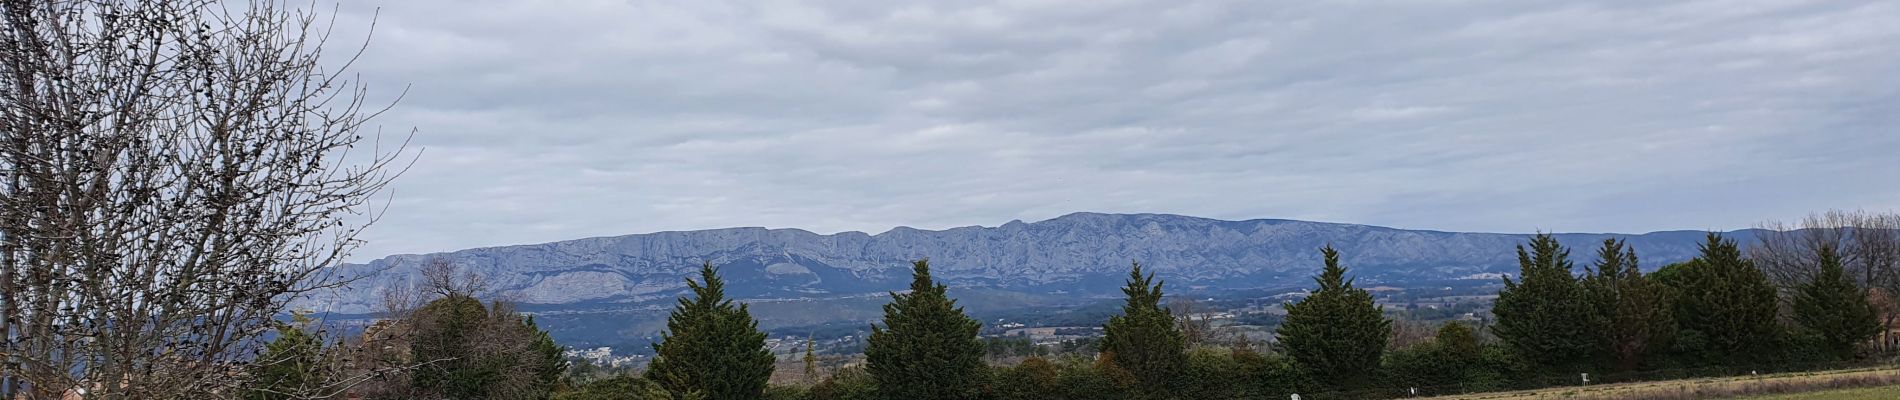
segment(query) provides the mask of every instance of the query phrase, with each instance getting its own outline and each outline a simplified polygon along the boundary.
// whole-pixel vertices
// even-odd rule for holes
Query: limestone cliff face
[[[901,227],[876,235],[854,232],[823,235],[796,229],[739,228],[590,238],[542,244],[472,249],[431,255],[398,255],[340,269],[343,274],[373,274],[346,289],[311,300],[309,307],[361,313],[371,308],[381,288],[411,279],[419,263],[432,257],[445,257],[484,275],[499,294],[528,303],[563,304],[586,302],[633,303],[669,298],[684,287],[683,280],[707,260],[721,267],[735,295],[758,298],[830,296],[880,292],[900,287],[908,281],[908,261],[928,257],[935,273],[954,285],[1058,292],[1110,291],[1131,260],[1138,260],[1171,281],[1216,288],[1264,287],[1302,283],[1320,263],[1316,249],[1329,243],[1343,251],[1346,264],[1367,279],[1442,279],[1515,270],[1515,247],[1529,235],[1406,230],[1371,226],[1283,220],[1227,221],[1174,215],[1077,213],[1041,222],[1012,221],[997,227],[966,227],[932,231]],[[1621,236],[1637,248],[1647,269],[1693,257],[1703,232],[1674,231],[1634,235],[1600,234],[1560,234],[1580,268],[1591,263],[1592,249],[1605,238]],[[1748,244],[1752,230],[1728,233]]]

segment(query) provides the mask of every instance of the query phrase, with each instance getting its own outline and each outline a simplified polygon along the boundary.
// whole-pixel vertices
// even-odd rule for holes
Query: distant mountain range
[[[1039,222],[1012,221],[996,227],[972,226],[935,231],[900,227],[876,235],[854,232],[823,235],[797,229],[736,228],[599,237],[540,244],[482,248],[427,255],[397,255],[340,269],[346,275],[381,271],[345,289],[303,302],[304,307],[359,314],[373,310],[382,288],[414,279],[419,264],[440,256],[483,275],[496,293],[530,305],[663,306],[686,288],[682,282],[704,261],[717,265],[728,281],[729,295],[762,301],[855,298],[901,288],[908,284],[910,260],[929,258],[934,274],[955,288],[1044,295],[1085,296],[1114,294],[1132,261],[1139,261],[1175,287],[1211,290],[1281,287],[1303,284],[1320,266],[1319,247],[1330,244],[1342,251],[1344,262],[1364,283],[1492,277],[1516,271],[1515,247],[1531,235],[1407,230],[1373,226],[1270,219],[1230,221],[1176,215],[1077,213]],[[1606,238],[1623,238],[1636,248],[1648,269],[1694,257],[1704,231],[1668,231],[1642,234],[1563,233],[1557,238],[1572,248],[1579,268],[1591,262],[1593,248]],[[1753,241],[1754,229],[1725,233],[1745,243]]]

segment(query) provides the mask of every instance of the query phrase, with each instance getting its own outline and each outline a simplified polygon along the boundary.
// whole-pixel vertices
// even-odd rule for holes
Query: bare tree
[[[1749,247],[1749,256],[1782,288],[1792,288],[1809,281],[1818,269],[1817,250],[1825,245],[1838,250],[1848,271],[1866,286],[1900,290],[1900,214],[1834,210],[1810,215],[1794,224],[1771,220],[1758,226],[1765,231],[1758,235],[1757,245]]]
[[[474,272],[459,267],[450,260],[442,257],[433,257],[423,263],[419,271],[423,281],[419,287],[419,291],[438,297],[481,297],[488,291],[488,286],[484,277]]]
[[[1828,212],[1812,214],[1795,223],[1772,221],[1761,224],[1757,244],[1748,249],[1750,258],[1784,291],[1791,290],[1810,281],[1819,270],[1818,250],[1825,246],[1837,250],[1847,271],[1875,295],[1872,299],[1879,305],[1891,304],[1889,293],[1900,293],[1900,214],[1834,210]],[[1884,326],[1892,327],[1896,321],[1896,313],[1882,312]],[[1883,333],[1882,344],[1895,342],[1889,333]]]
[[[0,372],[29,384],[28,398],[58,398],[64,391],[85,388],[89,398],[120,399],[204,398],[229,395],[242,378],[234,366],[255,355],[260,337],[295,296],[347,280],[329,273],[359,242],[355,235],[375,217],[368,202],[402,169],[403,147],[364,140],[367,123],[380,109],[364,109],[364,87],[319,62],[329,35],[313,14],[273,0],[227,3],[205,0],[0,0],[0,327],[9,361]]]
[[[1215,344],[1224,340],[1224,336],[1220,334],[1214,323],[1217,313],[1213,308],[1202,305],[1199,301],[1186,297],[1177,297],[1170,301],[1170,308],[1176,319],[1177,328],[1183,333],[1184,340],[1188,347],[1192,347],[1204,344]]]

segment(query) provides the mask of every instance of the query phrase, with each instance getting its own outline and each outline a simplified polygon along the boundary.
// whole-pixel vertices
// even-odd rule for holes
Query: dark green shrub
[[[1058,390],[1059,367],[1044,359],[1037,357],[1030,357],[1014,367],[999,367],[995,369],[996,373],[991,392],[997,400],[1049,400]]]
[[[863,367],[845,367],[813,387],[809,393],[809,398],[813,400],[872,400],[877,399],[876,386],[872,377]]]

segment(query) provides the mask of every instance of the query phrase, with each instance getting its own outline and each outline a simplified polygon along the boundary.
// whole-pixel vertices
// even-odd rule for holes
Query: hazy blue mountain
[[[587,305],[589,309],[661,310],[684,288],[682,279],[694,273],[701,262],[709,261],[720,267],[732,295],[761,302],[864,297],[900,288],[908,282],[909,260],[928,257],[937,276],[962,289],[1067,297],[1111,294],[1119,285],[1131,260],[1139,260],[1173,286],[1215,290],[1278,287],[1301,284],[1320,267],[1318,248],[1329,243],[1343,251],[1345,262],[1363,282],[1446,279],[1515,271],[1515,247],[1530,235],[1407,230],[1373,226],[1269,219],[1230,221],[1173,215],[1077,213],[1039,222],[1012,221],[996,227],[973,226],[934,231],[900,227],[876,235],[854,232],[823,235],[796,229],[737,228],[589,238],[542,244],[482,248],[427,255],[398,255],[340,269],[349,276],[381,270],[345,289],[316,298],[304,306],[348,313],[372,311],[383,287],[405,283],[424,260],[442,256],[483,275],[498,295],[534,305]],[[1589,263],[1593,248],[1606,237],[1626,238],[1650,269],[1694,256],[1703,231],[1670,231],[1636,235],[1573,233],[1559,235],[1581,267]],[[1747,244],[1754,231],[1729,232]]]

